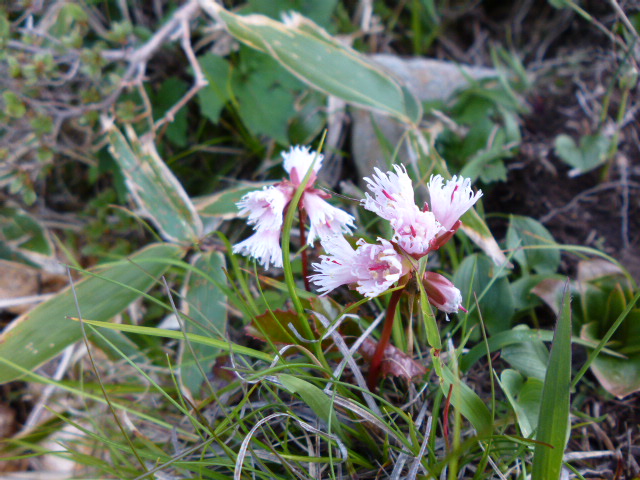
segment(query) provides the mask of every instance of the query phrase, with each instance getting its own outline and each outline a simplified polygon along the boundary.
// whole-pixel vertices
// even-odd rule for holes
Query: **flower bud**
[[[452,282],[442,275],[434,272],[426,272],[424,276],[423,284],[428,297],[429,302],[437,308],[447,313],[457,313],[458,309],[463,309],[462,304],[462,297],[459,289],[456,288]]]

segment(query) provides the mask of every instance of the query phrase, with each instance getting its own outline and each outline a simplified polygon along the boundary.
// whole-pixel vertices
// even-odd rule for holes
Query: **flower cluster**
[[[377,168],[372,178],[365,178],[369,191],[362,202],[364,207],[389,221],[394,233],[391,241],[378,238],[379,244],[369,244],[360,238],[354,250],[342,236],[321,239],[323,246],[328,255],[321,256],[321,262],[312,265],[318,273],[311,276],[311,281],[325,294],[341,285],[351,285],[364,296],[373,297],[384,292],[402,277],[413,270],[414,261],[441,247],[449,240],[461,225],[460,217],[475,204],[482,195],[481,191],[473,193],[468,179],[454,177],[446,183],[440,175],[432,176],[428,184],[430,202],[421,209],[415,204],[412,182],[403,166],[394,165],[394,171],[384,173]],[[445,277],[434,272],[427,272],[422,280],[431,304],[448,313],[456,312],[461,308],[462,298],[459,290]]]
[[[361,202],[362,206],[388,221],[394,232],[391,240],[379,238],[375,244],[368,243],[363,239],[357,240],[355,249],[343,236],[354,229],[354,217],[326,202],[330,195],[313,187],[324,157],[306,147],[297,146],[283,153],[284,168],[290,176],[277,184],[246,194],[237,205],[255,231],[253,235],[233,247],[233,252],[254,257],[266,268],[272,265],[282,267],[282,251],[280,243],[285,211],[303,180],[311,168],[310,178],[302,195],[299,208],[308,215],[310,226],[307,242],[310,246],[319,237],[326,253],[313,267],[317,273],[308,277],[323,295],[343,285],[348,285],[366,297],[374,297],[383,293],[401,280],[416,271],[417,260],[444,245],[461,226],[460,217],[474,205],[482,195],[481,191],[474,193],[470,185],[470,179],[454,177],[446,182],[440,175],[431,176],[427,186],[430,200],[420,208],[415,203],[413,184],[404,166],[394,165],[393,170],[385,173],[376,168],[373,176],[364,179],[369,190]],[[461,308],[462,300],[460,292],[446,277],[434,272],[427,272],[421,280],[431,303],[447,313],[457,312]]]
[[[271,263],[277,267],[282,267],[282,251],[280,242],[285,210],[310,168],[314,168],[303,193],[300,204],[309,217],[310,227],[307,242],[311,246],[316,239],[349,233],[354,226],[354,218],[344,211],[332,206],[326,201],[331,195],[314,188],[318,170],[322,167],[323,156],[305,147],[298,146],[282,153],[284,168],[289,175],[289,179],[285,179],[277,184],[246,194],[237,204],[241,215],[248,216],[247,223],[253,226],[254,234],[233,247],[233,252],[254,257],[267,269]]]

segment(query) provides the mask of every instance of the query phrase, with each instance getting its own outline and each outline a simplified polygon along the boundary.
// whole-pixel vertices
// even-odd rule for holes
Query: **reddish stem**
[[[403,290],[402,288],[393,292],[389,303],[384,324],[382,333],[374,354],[372,358],[367,383],[370,390],[374,391],[377,385],[385,350],[390,340],[397,305]]]
[[[305,289],[309,292],[311,291],[310,284],[308,277],[308,255],[306,247],[306,229],[305,225],[306,221],[306,213],[303,208],[301,204],[298,205],[299,215],[299,219],[300,241],[302,249],[301,251],[302,271],[304,282]]]

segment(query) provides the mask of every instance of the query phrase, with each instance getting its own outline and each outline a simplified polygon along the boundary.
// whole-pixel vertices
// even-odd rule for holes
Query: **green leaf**
[[[279,378],[283,386],[292,393],[298,394],[301,398],[314,412],[323,422],[330,426],[331,431],[336,432],[340,437],[344,437],[341,427],[334,409],[331,397],[325,394],[321,389],[306,381],[288,374],[280,374]]]
[[[227,298],[221,285],[226,285],[227,281],[225,273],[225,259],[223,253],[213,251],[194,256],[190,263],[210,277],[209,279],[190,270],[185,280],[184,301],[180,310],[191,318],[184,323],[184,331],[214,338],[226,338],[227,306]],[[191,394],[192,398],[199,398],[202,384],[205,379],[202,374],[211,370],[221,349],[209,346],[190,342],[185,340],[181,346],[180,353],[180,379],[183,385]]]
[[[493,334],[508,329],[514,312],[514,302],[508,279],[504,276],[496,277],[496,266],[487,256],[476,254],[466,257],[456,271],[453,282],[461,291],[465,308],[469,311],[469,321],[478,322],[480,317],[479,313],[475,308],[475,300],[474,293],[478,298],[480,312],[489,332]]]
[[[82,317],[107,321],[123,310],[153,285],[156,279],[168,268],[170,260],[179,258],[185,253],[180,247],[168,244],[154,244],[140,251],[129,258],[129,262],[120,262],[113,264],[106,264],[94,272],[101,277],[91,276],[76,283],[75,288]],[[15,363],[27,369],[34,369],[52,358],[69,345],[82,338],[80,323],[66,317],[77,317],[78,313],[71,289],[68,287],[56,296],[17,318],[0,336],[0,357],[9,358]],[[22,374],[17,370],[9,367],[0,369],[0,384],[17,379]]]
[[[235,354],[247,355],[251,357],[267,362],[271,362],[274,360],[273,356],[267,353],[247,347],[233,343],[227,340],[221,340],[187,332],[186,335],[190,342],[206,345],[221,349],[226,352],[231,352]],[[118,324],[100,321],[86,319],[85,324],[107,329],[135,334],[182,340],[185,338],[185,333],[167,329],[151,327],[144,327],[136,325]]]
[[[442,392],[448,396],[450,386],[453,385],[451,397],[451,403],[464,417],[468,419],[479,434],[488,433],[492,425],[491,414],[484,402],[475,392],[452,372],[446,365],[442,365],[441,375],[440,379]]]
[[[48,231],[35,219],[24,211],[13,207],[0,207],[0,242],[4,243],[13,251],[27,254],[34,253],[48,257],[52,256],[54,251],[54,247]]]
[[[213,17],[222,19],[233,36],[251,47],[269,54],[288,70],[309,85],[329,95],[334,95],[352,104],[386,113],[409,125],[416,124],[421,116],[421,108],[417,100],[410,94],[394,79],[353,49],[345,46],[311,21],[295,14],[286,25],[261,15],[238,16],[224,9],[213,2],[208,2],[203,6]]]
[[[523,437],[530,438],[537,428],[542,394],[543,382],[536,378],[530,378],[525,381],[522,375],[512,369],[507,369],[502,372],[500,379],[500,384],[507,397],[508,400],[515,412],[519,427]]]
[[[548,350],[541,339],[532,338],[526,342],[514,343],[506,346],[502,349],[501,358],[508,362],[517,371],[527,377],[533,377],[543,381],[547,370],[549,354]],[[512,330],[530,330],[526,325],[519,325]]]
[[[564,134],[557,136],[554,142],[554,150],[557,156],[566,163],[574,168],[569,175],[576,175],[585,173],[596,168],[605,163],[610,144],[610,140],[600,134],[586,135],[581,138],[579,146],[577,146],[572,138]]]
[[[26,106],[15,93],[9,90],[7,90],[2,93],[4,104],[4,111],[8,116],[16,118],[22,118],[26,113]]]
[[[420,304],[422,319],[424,324],[428,342],[430,346],[438,350],[442,349],[440,334],[437,323],[430,304],[429,303],[424,284],[420,281],[417,282],[419,288],[420,298]],[[418,278],[423,278],[427,266],[426,259],[420,264],[419,274]]]
[[[556,327],[549,360],[549,364],[545,378],[540,409],[538,430],[536,436],[537,443],[535,448],[532,473],[532,480],[551,480],[560,478],[564,452],[567,442],[570,425],[569,420],[571,380],[571,312],[569,286],[567,281],[564,292],[561,312]]]
[[[627,355],[628,358],[618,358],[602,353],[599,354],[593,361],[590,368],[603,388],[610,393],[620,399],[640,390],[640,352]],[[580,334],[582,338],[586,340],[597,341],[601,339],[600,325],[596,322],[592,322],[583,326]],[[634,322],[637,326],[640,321],[640,310],[635,310],[630,312],[625,322]],[[636,334],[633,338],[628,338],[626,343],[637,347],[640,346],[640,334]]]
[[[553,341],[553,332],[545,330],[533,330],[522,328],[515,328],[491,336],[488,340],[489,348],[489,352],[493,352],[501,349],[509,345],[536,340],[547,342]],[[460,362],[460,370],[465,372],[481,358],[487,355],[486,344],[480,343],[463,356]],[[576,344],[595,349],[596,345],[592,340],[585,340],[574,336],[571,341]],[[609,349],[603,349],[607,354],[624,358],[624,356]]]
[[[153,112],[154,120],[158,120],[164,116],[167,111],[180,101],[189,89],[189,84],[175,76],[171,76],[164,81],[157,92],[150,95],[153,103],[154,108]],[[166,131],[167,138],[175,145],[181,147],[186,147],[188,142],[187,136],[188,130],[187,109],[183,107],[175,113],[173,120],[169,122]]]
[[[158,229],[164,238],[170,241],[191,244],[197,242],[203,231],[202,223],[190,199],[179,182],[159,156],[151,140],[140,141],[131,127],[127,127],[128,141],[112,123],[106,126],[109,142],[110,153],[119,165],[126,178],[127,187],[142,215],[150,219]]]
[[[199,63],[209,84],[198,92],[198,101],[202,114],[215,124],[218,123],[222,109],[230,97],[229,87],[231,70],[228,62],[223,58],[212,53],[208,53],[197,58]]]
[[[537,273],[554,273],[558,270],[560,263],[560,253],[555,241],[547,229],[539,222],[533,218],[515,215],[511,215],[506,241],[508,249],[516,249],[513,258],[520,266],[525,271],[533,270]]]
[[[269,84],[258,74],[245,78],[243,73],[237,70],[232,73],[232,81],[234,93],[237,99],[238,112],[243,122],[254,135],[268,135],[283,145],[288,145],[288,122],[295,112],[293,106],[294,97],[291,91],[277,84]]]

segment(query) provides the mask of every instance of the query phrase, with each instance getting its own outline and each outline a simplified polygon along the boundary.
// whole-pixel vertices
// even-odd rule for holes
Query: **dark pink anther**
[[[417,232],[413,225],[411,225],[410,228],[412,236],[415,237],[417,236]]]
[[[423,212],[429,212],[429,206],[427,202],[424,203]]]
[[[387,266],[380,264],[377,265],[372,267],[369,267],[369,270],[372,271],[376,271],[385,270]]]
[[[394,197],[385,190],[383,188],[382,192],[389,200],[394,201],[395,201]]]

